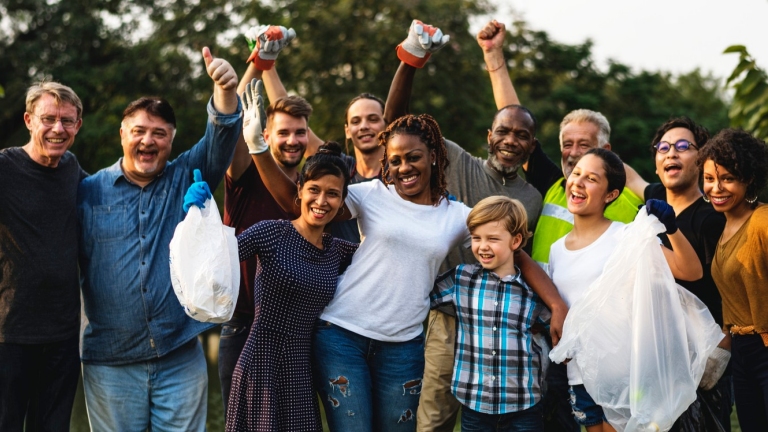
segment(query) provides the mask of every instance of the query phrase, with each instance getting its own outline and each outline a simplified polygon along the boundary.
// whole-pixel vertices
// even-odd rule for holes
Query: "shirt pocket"
[[[106,242],[123,239],[127,236],[129,230],[127,206],[121,205],[103,205],[101,206],[93,206],[92,235],[99,242]]]

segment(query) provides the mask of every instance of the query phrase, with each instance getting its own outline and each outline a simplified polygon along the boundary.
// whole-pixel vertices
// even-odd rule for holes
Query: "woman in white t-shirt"
[[[444,142],[438,124],[428,115],[407,115],[392,122],[377,138],[386,151],[382,163],[383,180],[350,185],[343,209],[335,220],[357,218],[362,241],[346,272],[339,277],[335,296],[320,317],[313,341],[313,372],[331,431],[359,431],[414,430],[424,364],[422,324],[429,310],[429,297],[439,266],[450,250],[462,243],[470,243],[465,221],[470,209],[463,204],[446,199],[445,170],[448,164]],[[280,205],[287,210],[295,210],[300,204],[294,201],[296,189],[267,152],[257,143],[253,156],[265,184]],[[260,140],[247,126],[243,134],[246,142]]]
[[[605,208],[618,197],[625,185],[626,179],[623,163],[617,155],[608,150],[597,148],[588,151],[578,162],[566,182],[567,207],[574,217],[574,224],[571,232],[554,243],[550,252],[549,264],[550,274],[561,295],[569,307],[583,297],[591,283],[601,275],[605,263],[618,245],[615,237],[623,230],[624,224],[607,219],[604,215]],[[663,201],[649,200],[646,204],[646,210],[657,217],[665,225],[669,239],[674,251],[663,247],[664,254],[674,277],[684,280],[696,280],[702,277],[702,268],[693,248],[677,228],[674,209]],[[586,427],[588,432],[615,431],[606,420],[601,407],[597,405],[585,390],[580,372],[576,362],[568,362],[568,376],[573,414],[579,424]]]

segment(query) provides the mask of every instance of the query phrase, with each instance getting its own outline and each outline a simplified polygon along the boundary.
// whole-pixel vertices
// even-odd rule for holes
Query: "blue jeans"
[[[90,426],[92,431],[134,431],[150,429],[154,432],[167,431],[205,431],[207,411],[207,389],[208,383],[206,362],[199,339],[195,338],[163,357],[141,362],[116,366],[83,364],[83,383]]]
[[[245,345],[249,335],[253,320],[253,316],[235,313],[232,318],[221,326],[220,341],[218,359],[218,368],[225,414],[226,414],[233,373],[242,351]]]
[[[462,405],[461,432],[539,432],[544,430],[543,417],[543,404],[540,402],[532,407],[522,411],[504,414],[487,414],[476,411]]]
[[[733,335],[732,344],[732,355],[731,362],[736,409],[739,422],[742,431],[747,432],[768,431],[768,348],[764,344],[760,335],[751,334],[749,335]]]
[[[572,409],[570,404],[569,387],[567,375],[567,364],[561,364],[551,363],[547,371],[546,382],[546,388],[543,402],[543,406],[545,426],[544,430],[551,432],[580,432],[581,428],[574,418],[572,413]]]
[[[313,372],[315,384],[325,409],[330,430],[335,432],[404,431],[414,431],[424,365],[424,347],[423,335],[406,342],[381,342],[357,334],[325,321],[318,321],[313,337]]]
[[[78,348],[79,336],[66,341],[41,344],[22,344],[0,343],[0,431],[19,432],[23,430],[30,431],[68,431],[79,375],[80,362]]]

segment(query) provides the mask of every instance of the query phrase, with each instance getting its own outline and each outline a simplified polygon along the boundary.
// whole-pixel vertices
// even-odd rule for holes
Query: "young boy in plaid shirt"
[[[480,201],[468,215],[467,223],[471,236],[471,249],[478,263],[460,265],[438,277],[431,295],[432,308],[451,302],[456,307],[458,327],[452,387],[452,392],[462,405],[461,431],[543,431],[541,397],[542,367],[546,359],[541,346],[534,341],[531,328],[536,322],[549,320],[550,314],[540,298],[527,286],[514,262],[514,251],[524,246],[530,236],[527,230],[527,216],[524,208],[518,200],[502,196],[493,196]]]

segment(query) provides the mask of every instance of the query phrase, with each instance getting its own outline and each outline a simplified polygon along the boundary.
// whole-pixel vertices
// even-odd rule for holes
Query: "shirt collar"
[[[120,157],[116,163],[109,167],[104,170],[105,174],[110,182],[110,184],[115,185],[120,178],[124,179],[128,184],[134,184],[124,173],[122,166],[123,157]],[[164,174],[168,167],[168,162],[163,169],[153,180],[150,184],[155,180],[161,178]]]
[[[516,275],[508,275],[502,278],[501,278],[495,273],[491,271],[484,269],[481,264],[476,264],[472,274],[472,276],[478,277],[481,276],[485,276],[501,282],[508,283],[515,283],[522,284],[521,277],[521,272],[518,266],[516,264],[515,267]]]

